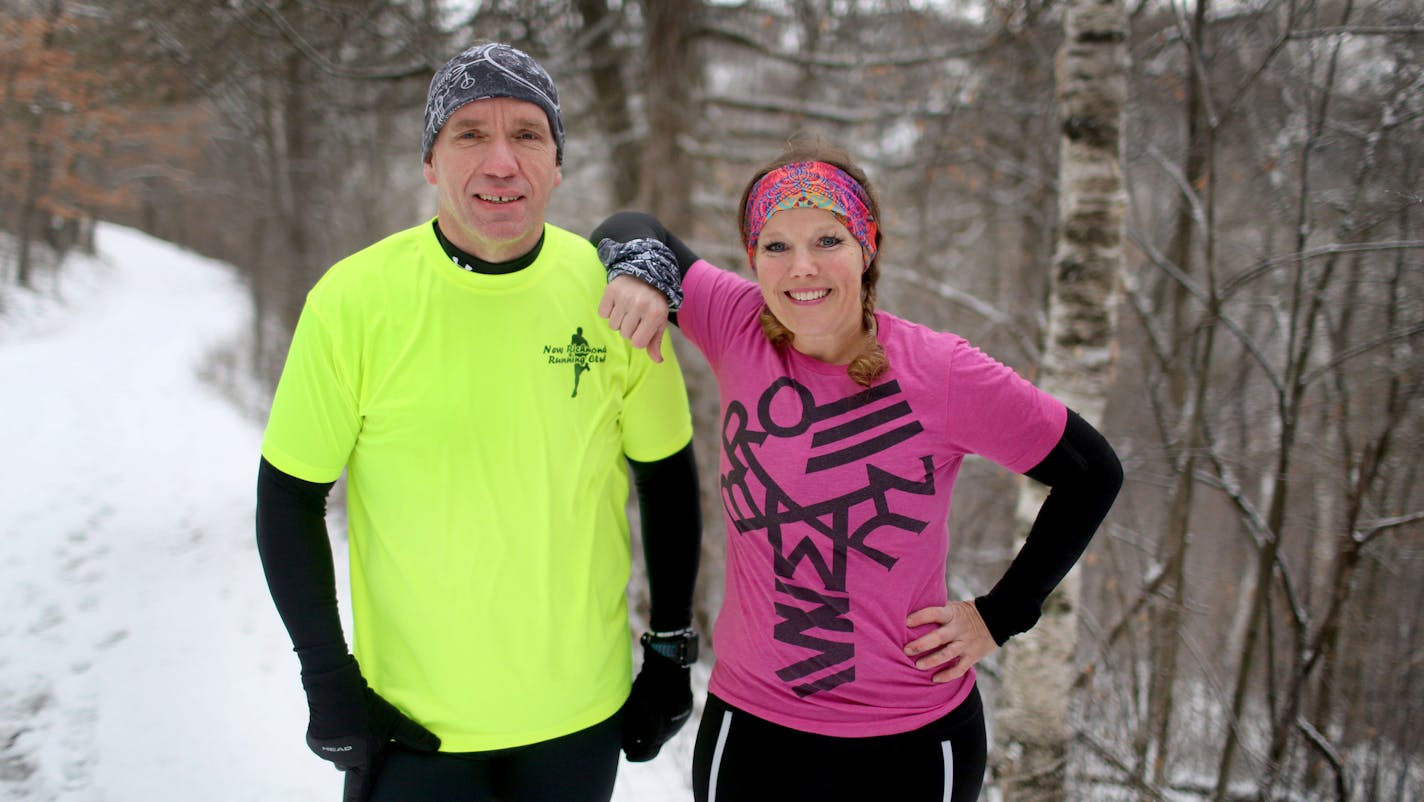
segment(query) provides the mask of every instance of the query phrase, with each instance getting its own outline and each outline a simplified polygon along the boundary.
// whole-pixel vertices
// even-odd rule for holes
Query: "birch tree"
[[[1120,0],[1075,0],[1065,6],[1065,32],[1057,78],[1062,153],[1060,159],[1060,219],[1050,287],[1049,310],[1041,385],[1093,423],[1100,426],[1112,377],[1122,253],[1124,201],[1120,159],[1120,137],[1126,92],[1127,17]],[[1071,734],[1069,707],[1078,620],[1078,575],[1074,570],[1052,594],[1036,627],[1006,647],[996,770],[1007,800],[1068,800],[1067,765]],[[1020,487],[1018,502],[1019,531],[1025,534],[1045,494],[1026,481]]]

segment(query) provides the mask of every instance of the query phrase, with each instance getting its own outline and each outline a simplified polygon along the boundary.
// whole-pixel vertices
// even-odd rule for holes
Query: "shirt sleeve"
[[[954,445],[965,453],[977,454],[1017,473],[1023,473],[1041,461],[1061,438],[1067,418],[1067,408],[1057,399],[1033,385],[1011,369],[961,339],[952,352],[948,396],[947,419],[952,423],[951,436]]]
[[[670,337],[662,339],[662,363],[654,363],[645,352],[630,347],[632,364],[621,418],[623,450],[627,458],[642,462],[653,462],[670,456],[686,446],[692,437],[691,413],[683,377]]]
[[[704,260],[696,260],[687,271],[683,283],[684,300],[679,312],[679,326],[683,333],[704,355],[714,367],[720,364],[722,351],[735,335],[734,328],[749,321],[756,323],[763,302],[758,284],[727,270],[719,268]]]
[[[351,366],[358,364],[349,352],[352,346],[337,337],[322,303],[324,299],[315,290],[309,296],[297,324],[284,368],[275,393],[261,449],[263,457],[280,471],[306,481],[321,483],[335,481],[340,475],[354,446],[360,427],[358,396]]]

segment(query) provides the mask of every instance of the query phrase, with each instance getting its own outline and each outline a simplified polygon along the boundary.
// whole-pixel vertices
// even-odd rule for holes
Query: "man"
[[[298,655],[309,708],[308,746],[346,771],[347,800],[609,800],[621,745],[630,760],[650,760],[691,713],[690,669],[698,642],[689,625],[700,535],[690,417],[681,376],[669,350],[660,365],[595,321],[606,275],[591,244],[544,221],[546,205],[561,180],[563,133],[556,90],[544,68],[516,48],[492,43],[463,51],[433,76],[425,110],[424,175],[437,192],[437,218],[372,245],[336,264],[310,291],[279,383],[263,443],[257,495],[257,540],[269,588]],[[641,673],[632,688],[625,589],[629,573],[626,458],[639,495],[652,605]],[[325,497],[344,468],[347,487],[355,655],[348,652],[335,594],[333,560],[324,523]],[[569,364],[575,365],[575,393],[569,394]]]

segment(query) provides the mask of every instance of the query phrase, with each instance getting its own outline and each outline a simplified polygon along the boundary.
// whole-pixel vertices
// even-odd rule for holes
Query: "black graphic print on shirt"
[[[895,510],[901,494],[932,495],[934,491],[933,458],[918,457],[917,475],[902,476],[877,465],[875,460],[924,430],[895,380],[837,400],[818,404],[808,388],[785,376],[772,383],[760,396],[754,414],[738,401],[729,403],[722,426],[722,447],[729,467],[719,479],[724,507],[741,536],[764,533],[772,552],[777,623],[771,635],[776,641],[796,647],[807,656],[778,669],[776,676],[802,698],[855,680],[852,609],[854,590],[847,583],[847,560],[853,550],[889,571],[899,558],[876,547],[874,535],[893,529],[920,535],[929,523]],[[800,475],[772,475],[769,456],[793,446],[793,437],[804,450],[806,462],[780,470]],[[834,470],[836,479],[817,482],[817,473],[829,478]],[[796,573],[802,563],[813,569]]]

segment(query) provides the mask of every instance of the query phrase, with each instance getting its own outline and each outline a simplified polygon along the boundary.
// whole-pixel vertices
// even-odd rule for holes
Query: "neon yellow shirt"
[[[660,366],[630,345],[595,313],[606,278],[593,247],[575,234],[547,225],[540,255],[529,267],[508,275],[473,274],[451,263],[428,223],[389,237],[336,264],[309,293],[275,397],[261,452],[275,468],[311,482],[330,482],[346,470],[355,650],[364,675],[379,694],[441,737],[443,752],[490,750],[547,740],[591,726],[614,713],[628,696],[631,668],[625,591],[629,570],[626,456],[639,461],[662,460],[690,442],[691,423],[683,381],[670,346]]]

